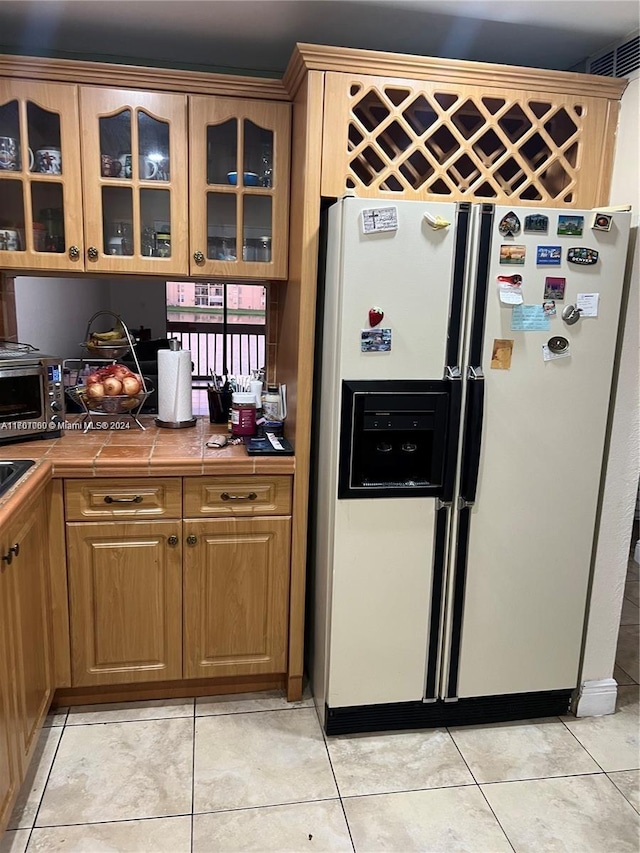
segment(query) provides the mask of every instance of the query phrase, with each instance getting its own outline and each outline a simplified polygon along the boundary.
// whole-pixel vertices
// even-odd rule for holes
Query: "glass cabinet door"
[[[191,273],[197,274],[265,278],[285,278],[287,273],[288,199],[289,188],[290,104],[192,96],[190,100],[190,229]]]
[[[82,270],[83,240],[78,107],[76,86],[61,84],[40,84],[8,80],[0,82],[0,266],[7,268],[38,269]]]
[[[87,257],[86,270],[166,274],[184,274],[188,273],[187,210],[187,157],[186,96],[83,87],[80,91],[84,139],[83,164]]]

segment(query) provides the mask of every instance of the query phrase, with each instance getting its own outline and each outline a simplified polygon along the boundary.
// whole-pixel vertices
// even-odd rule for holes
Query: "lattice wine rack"
[[[424,82],[331,73],[326,76],[323,166],[323,196],[339,196],[349,191],[358,196],[385,196],[440,200],[474,200],[563,207],[590,207],[598,203],[599,163],[604,142],[607,104],[603,99],[507,90],[464,86],[441,85]]]

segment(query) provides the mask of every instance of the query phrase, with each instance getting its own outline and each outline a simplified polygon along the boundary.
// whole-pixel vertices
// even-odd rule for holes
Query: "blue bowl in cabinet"
[[[255,173],[249,172],[243,172],[243,184],[246,186],[260,186],[260,181],[259,176]],[[237,171],[232,171],[227,174],[229,184],[233,185],[237,185]]]

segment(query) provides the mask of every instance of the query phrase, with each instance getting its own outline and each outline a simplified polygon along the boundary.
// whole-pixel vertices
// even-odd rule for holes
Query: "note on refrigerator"
[[[518,286],[502,285],[499,287],[500,301],[504,304],[517,305],[523,303],[523,299],[522,288]]]
[[[549,317],[545,314],[541,304],[525,304],[514,306],[511,320],[511,331],[549,331]]]
[[[599,297],[599,293],[578,293],[577,298],[576,307],[580,310],[582,318],[589,317],[598,317]]]

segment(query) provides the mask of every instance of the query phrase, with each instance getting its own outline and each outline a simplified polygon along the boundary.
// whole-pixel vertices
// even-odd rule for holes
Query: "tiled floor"
[[[50,715],[33,766],[0,847],[0,853],[40,853],[46,851],[153,853],[219,853],[223,851],[358,851],[432,851],[436,853],[637,853],[640,848],[640,770],[638,656],[638,577],[628,582],[616,675],[621,683],[617,713],[603,718],[554,718],[499,725],[324,738],[310,697],[291,706],[277,693],[72,708]]]

